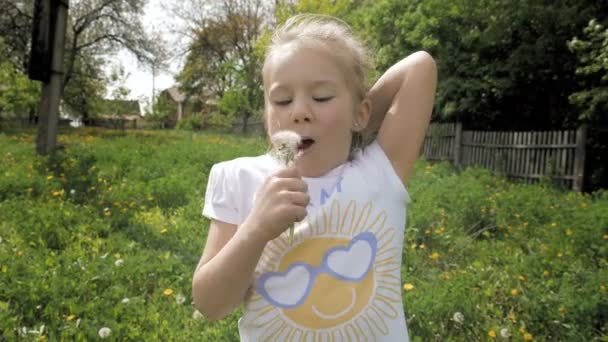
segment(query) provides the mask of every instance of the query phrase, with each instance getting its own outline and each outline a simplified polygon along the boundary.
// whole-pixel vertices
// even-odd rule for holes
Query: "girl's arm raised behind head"
[[[436,65],[433,59],[428,53],[421,51],[412,54],[389,68],[371,89],[369,94],[372,104],[372,111],[370,121],[370,129],[376,129],[379,125],[378,142],[391,161],[392,165],[404,184],[406,184],[413,169],[413,165],[418,157],[429,124],[434,102],[437,80],[437,72]]]

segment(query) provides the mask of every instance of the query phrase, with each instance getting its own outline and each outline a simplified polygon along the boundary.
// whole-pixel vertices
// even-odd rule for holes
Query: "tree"
[[[261,34],[263,25],[264,0],[224,0],[213,5],[199,4],[199,0],[189,0],[185,4],[181,3],[173,9],[173,13],[181,18],[187,25],[190,39],[185,66],[176,79],[181,82],[182,91],[191,96],[197,96],[203,101],[210,96],[220,100],[226,93],[235,91],[243,93],[245,101],[239,101],[238,113],[243,119],[243,131],[246,131],[249,118],[255,114],[263,104],[259,55],[255,53],[257,40]],[[184,8],[190,10],[185,13]]]
[[[81,116],[85,121],[96,113],[100,111],[107,88],[111,81],[111,75],[109,79],[104,75],[102,68],[104,64],[103,58],[84,55],[76,59],[73,67],[72,76],[64,91],[63,98],[63,103],[77,116]]]
[[[16,70],[26,71],[30,44],[33,7],[34,0],[8,1],[0,1],[0,2],[0,36],[4,41],[4,52],[3,59],[5,57],[15,66]]]
[[[9,53],[6,49],[3,38],[0,36],[0,117],[21,117],[27,114],[33,120],[33,114],[36,110],[40,95],[40,87],[38,82],[32,81],[17,68],[14,64],[10,62]]]
[[[62,91],[64,95],[71,81],[75,78],[79,79],[73,91],[66,92],[72,95],[82,95],[82,90],[97,90],[98,86],[104,82],[103,67],[106,58],[122,47],[134,54],[139,61],[146,65],[152,63],[160,52],[160,47],[155,45],[153,41],[144,31],[141,19],[146,0],[70,0],[68,27],[66,34],[65,70],[62,85]],[[5,38],[8,53],[12,62],[25,72],[29,53],[29,40],[31,36],[32,22],[32,15],[34,0],[20,0],[18,1],[0,1],[0,36]],[[68,103],[82,103],[82,99],[67,99]],[[92,83],[85,87],[82,87],[83,82]],[[85,119],[88,111],[84,110]],[[85,95],[96,96],[95,93]]]
[[[426,49],[437,59],[439,70],[439,81],[434,120],[461,120],[469,128],[507,129],[560,128],[577,125],[577,116],[567,100],[578,84],[573,75],[577,60],[568,50],[566,42],[585,25],[593,14],[608,12],[608,3],[588,0],[531,1],[481,0],[382,0],[368,3],[359,12],[356,26],[367,38],[375,49],[379,70],[383,70],[408,54],[419,49]]]
[[[575,105],[583,110],[579,117],[585,121],[594,121],[598,119],[600,115],[605,115],[608,111],[608,27],[602,24],[595,19],[591,19],[584,31],[581,40],[575,36],[572,40],[568,42],[568,48],[578,56],[579,65],[576,69],[576,74],[584,85],[583,89],[572,94],[569,99]]]

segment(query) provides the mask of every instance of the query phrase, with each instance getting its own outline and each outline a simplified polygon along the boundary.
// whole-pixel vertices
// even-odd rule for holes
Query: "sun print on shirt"
[[[388,333],[387,319],[397,319],[401,304],[398,256],[399,251],[392,241],[397,238],[397,231],[392,227],[386,227],[387,216],[385,210],[375,211],[370,201],[358,210],[356,200],[345,203],[335,198],[329,206],[322,207],[318,215],[297,227],[293,245],[289,246],[285,235],[270,242],[260,262],[264,271],[256,281],[256,290],[247,305],[251,325],[260,327],[263,332],[262,340],[280,340],[301,341],[335,339],[356,341],[364,338],[375,340]]]

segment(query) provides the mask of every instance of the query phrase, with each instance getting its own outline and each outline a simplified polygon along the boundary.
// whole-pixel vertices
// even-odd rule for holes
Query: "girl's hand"
[[[247,219],[249,224],[243,225],[243,228],[250,229],[250,234],[257,239],[261,239],[265,242],[274,239],[296,222],[304,220],[307,214],[306,206],[309,204],[310,198],[307,192],[307,185],[301,178],[295,166],[291,166],[281,169],[266,179],[264,183],[257,192],[257,196],[252,210]]]

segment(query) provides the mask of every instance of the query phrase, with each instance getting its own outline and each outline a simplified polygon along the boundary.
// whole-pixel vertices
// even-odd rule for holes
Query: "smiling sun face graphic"
[[[325,209],[304,229],[298,229],[293,247],[289,247],[287,239],[282,237],[271,242],[261,262],[268,271],[261,274],[255,283],[256,292],[247,304],[249,324],[259,327],[264,332],[261,340],[277,340],[304,341],[321,339],[358,340],[362,338],[377,339],[388,333],[387,319],[398,318],[401,303],[398,255],[399,251],[394,247],[394,239],[398,239],[394,228],[385,228],[386,213],[382,211],[372,216],[372,203],[367,203],[357,212],[356,201],[351,201],[344,210],[340,210],[340,201],[334,200],[328,214]]]

